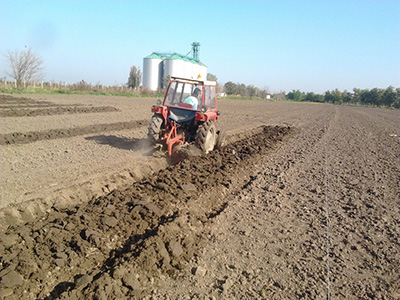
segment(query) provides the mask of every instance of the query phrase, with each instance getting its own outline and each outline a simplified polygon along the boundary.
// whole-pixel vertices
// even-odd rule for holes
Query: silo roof
[[[166,58],[162,55],[158,53],[154,52],[153,53],[145,57],[145,58],[154,59],[163,59]]]
[[[205,66],[204,64],[197,59],[184,55],[177,53],[168,54],[153,52],[152,54],[144,58],[153,58],[167,60],[182,60],[188,62],[189,62],[200,65],[201,66]]]
[[[183,60],[182,56],[177,53],[174,53],[170,55],[165,57],[165,59],[169,59],[167,60],[174,59],[179,59]]]

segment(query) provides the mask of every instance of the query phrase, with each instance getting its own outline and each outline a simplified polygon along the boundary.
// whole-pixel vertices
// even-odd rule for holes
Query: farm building
[[[143,59],[143,86],[154,91],[160,88],[163,88],[163,79],[172,76],[193,79],[206,79],[207,75],[207,67],[199,60],[198,51],[200,44],[194,42],[192,45],[192,51],[185,55],[174,53],[166,53],[154,52]],[[192,57],[188,56],[192,52]]]

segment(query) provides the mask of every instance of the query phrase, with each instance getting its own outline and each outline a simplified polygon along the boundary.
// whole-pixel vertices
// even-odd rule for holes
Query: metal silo
[[[191,60],[187,57],[185,57],[184,62],[184,78],[188,78],[188,79],[192,78],[192,69],[193,69]]]
[[[156,91],[160,86],[163,74],[162,64],[163,58],[164,57],[159,54],[154,52],[150,55],[144,58],[143,61],[143,86],[150,89],[151,90]]]
[[[207,67],[199,61],[199,48],[200,44],[196,42],[193,42],[192,47],[192,53],[193,57],[188,56],[190,52],[186,55],[175,53],[166,53],[154,52],[143,59],[143,86],[154,91],[162,87],[164,78],[171,76],[193,79],[197,79],[206,80],[207,74]]]
[[[192,61],[192,73],[191,78],[194,79],[198,79],[198,77],[200,73],[200,67],[198,63],[194,61]]]
[[[207,66],[200,62],[199,63],[199,73],[201,77],[202,80],[206,80],[207,78],[208,69]]]
[[[164,63],[164,77],[168,76],[183,77],[185,74],[184,69],[185,71],[185,62],[182,57],[178,54],[174,53],[174,54],[165,58]]]

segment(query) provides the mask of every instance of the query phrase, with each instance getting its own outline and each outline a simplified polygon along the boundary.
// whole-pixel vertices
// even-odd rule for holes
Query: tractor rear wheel
[[[208,121],[199,126],[197,130],[196,135],[195,141],[197,146],[201,149],[203,153],[207,154],[214,149],[215,144],[216,140],[216,129],[215,122],[211,121]]]
[[[157,114],[154,114],[151,119],[148,128],[148,138],[150,142],[154,144],[158,141],[159,141],[161,137],[160,136],[161,129],[163,122],[164,121],[162,116]]]

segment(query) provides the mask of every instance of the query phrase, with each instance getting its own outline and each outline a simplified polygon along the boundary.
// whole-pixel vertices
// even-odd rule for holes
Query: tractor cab
[[[201,81],[184,79],[180,78],[173,77],[169,84],[167,92],[164,98],[163,105],[170,107],[174,107],[196,111],[200,111],[204,112],[211,111],[216,111],[217,107],[216,98],[216,83],[209,81]]]
[[[208,81],[201,81],[172,77],[163,101],[163,106],[168,107],[168,120],[172,120],[178,123],[186,123],[194,121],[196,116],[196,112],[200,112],[197,119],[205,113],[214,111],[215,114],[217,108],[216,101],[216,83]]]

